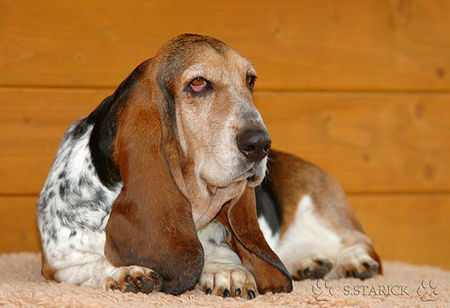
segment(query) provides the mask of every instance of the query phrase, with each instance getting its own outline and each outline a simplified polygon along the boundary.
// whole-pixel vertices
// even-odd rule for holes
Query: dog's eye
[[[250,90],[253,91],[254,85],[256,78],[256,76],[251,75],[247,75],[246,80],[247,85]]]
[[[205,79],[201,77],[197,77],[191,81],[189,85],[193,91],[198,92],[199,92],[204,89],[207,85],[208,84],[206,80]]]

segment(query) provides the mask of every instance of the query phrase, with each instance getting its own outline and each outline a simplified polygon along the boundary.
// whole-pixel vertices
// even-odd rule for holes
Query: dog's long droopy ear
[[[113,204],[110,216],[105,230],[106,236],[105,255],[114,266],[137,265],[151,268],[164,277],[163,293],[178,294],[194,286],[201,272],[203,265],[203,250],[198,239],[192,216],[191,206],[174,179],[173,174],[179,174],[178,170],[173,170],[174,166],[180,168],[178,160],[178,148],[164,102],[160,90],[153,81],[153,77],[140,77],[128,95],[117,125],[117,131],[112,155],[118,166],[123,183],[122,190]]]
[[[292,289],[292,282],[288,272],[276,254],[274,253],[266,242],[263,235],[260,230],[257,219],[255,194],[254,189],[247,186],[246,190],[238,202],[233,205],[228,204],[223,207],[217,218],[227,229],[231,237],[229,237],[229,243],[231,247],[240,257],[245,267],[248,268],[255,278],[259,293],[264,293],[269,291],[274,292],[290,292]]]

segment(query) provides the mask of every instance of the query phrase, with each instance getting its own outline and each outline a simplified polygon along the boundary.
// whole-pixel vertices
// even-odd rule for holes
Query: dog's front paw
[[[315,279],[319,279],[324,277],[331,269],[333,265],[328,259],[324,258],[306,258],[297,262],[293,262],[290,266],[290,271],[291,275],[294,280]]]
[[[331,273],[332,278],[349,277],[358,278],[364,280],[372,277],[376,275],[379,271],[380,264],[369,255],[365,248],[358,246],[352,246],[342,250],[339,254],[337,264],[334,273]]]
[[[105,286],[105,290],[119,290],[123,292],[131,292],[136,293],[140,292],[148,294],[153,291],[158,291],[162,288],[163,282],[162,276],[156,272],[148,268],[137,266],[125,266],[116,269],[111,276],[106,279]]]
[[[253,276],[244,266],[235,264],[229,264],[214,262],[207,262],[204,267],[197,287],[201,288],[206,294],[212,294],[227,297],[244,297],[252,299],[256,296],[257,292],[256,284]]]

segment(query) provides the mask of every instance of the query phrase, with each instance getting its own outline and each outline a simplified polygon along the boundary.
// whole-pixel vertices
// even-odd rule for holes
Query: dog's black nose
[[[237,136],[237,142],[239,150],[249,159],[253,161],[259,161],[263,159],[268,153],[271,145],[271,140],[266,130],[254,130],[250,129],[245,131]]]

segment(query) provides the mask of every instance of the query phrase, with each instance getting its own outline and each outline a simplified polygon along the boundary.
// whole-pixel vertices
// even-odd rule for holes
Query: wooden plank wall
[[[175,35],[186,32],[206,34],[220,38],[251,59],[258,72],[255,100],[270,131],[275,147],[301,156],[323,167],[343,185],[366,231],[372,238],[382,258],[450,268],[449,248],[450,190],[450,2],[445,0],[420,1],[388,0],[359,1],[339,0],[282,1],[274,5],[272,1],[121,1],[58,1],[2,0],[0,7],[0,252],[39,250],[34,208],[37,196],[53,160],[60,138],[70,123],[86,115],[125,78],[135,66],[155,53],[160,45]]]

